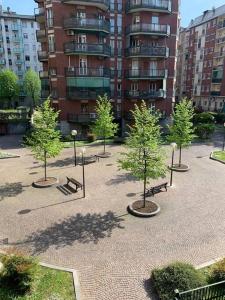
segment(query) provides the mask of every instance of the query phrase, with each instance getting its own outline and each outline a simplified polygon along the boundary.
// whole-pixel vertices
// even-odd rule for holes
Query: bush
[[[214,282],[218,282],[223,281],[225,280],[225,259],[222,260],[215,264],[212,270],[211,276],[210,277],[210,281]]]
[[[72,135],[64,135],[66,136],[62,136],[62,141],[65,142],[72,142],[73,140],[73,139]]]
[[[161,300],[170,300],[174,298],[174,290],[177,289],[180,291],[184,291],[188,290],[202,286],[206,284],[206,280],[203,274],[199,271],[195,269],[192,265],[184,263],[178,262],[169,265],[161,269],[156,269],[152,272],[155,287],[159,295]]]
[[[94,142],[95,140],[96,142],[96,135],[91,133],[90,133],[88,134],[87,135],[87,141],[90,143]]]
[[[206,139],[208,138],[214,133],[215,129],[215,125],[213,124],[199,124],[198,126],[197,124],[195,131],[196,129],[195,133],[196,131],[197,136],[200,136],[198,137],[202,139]]]
[[[217,113],[213,116],[215,116],[215,119],[216,123],[220,124],[224,124],[225,120],[225,113]]]
[[[35,259],[31,257],[26,256],[18,251],[12,250],[8,250],[6,254],[3,254],[0,258],[2,264],[2,268],[0,272],[0,286],[7,288],[19,294],[23,294],[30,290],[32,286],[35,276],[37,269],[37,263]]]
[[[205,124],[211,124],[215,122],[215,118],[213,114],[209,112],[203,112],[195,115],[193,120],[195,124],[200,124],[198,123]]]

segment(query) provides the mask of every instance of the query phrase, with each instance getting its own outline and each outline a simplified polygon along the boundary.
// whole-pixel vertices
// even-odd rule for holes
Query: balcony
[[[16,74],[19,76],[23,76],[24,75],[24,71],[20,70],[16,71]]]
[[[110,69],[106,68],[81,68],[69,67],[65,69],[66,77],[106,77],[110,78]]]
[[[48,55],[47,51],[38,51],[38,57],[39,61],[44,62],[42,61],[47,61],[48,59]]]
[[[20,65],[24,63],[24,61],[20,59],[16,59],[18,60],[15,60],[15,64],[18,65]]]
[[[139,90],[134,91],[130,90],[131,91],[125,91],[125,96],[129,99],[146,100],[151,99],[162,98],[166,98],[166,91],[165,91],[161,89],[160,90],[154,91],[137,91]]]
[[[37,30],[36,33],[36,37],[38,42],[43,42],[46,38],[46,31],[44,30]]]
[[[47,99],[50,95],[50,90],[46,89],[42,89],[41,94],[41,98],[43,99]]]
[[[132,13],[142,11],[160,12],[165,13],[171,13],[172,9],[171,2],[171,0],[129,0],[126,7],[126,11],[129,13]]]
[[[85,32],[87,31],[88,32],[92,31],[95,32],[102,32],[106,34],[108,34],[110,31],[110,25],[109,21],[104,20],[87,18],[87,19],[73,17],[64,20],[64,29],[69,30],[69,29],[74,30]]]
[[[0,59],[0,65],[5,65],[6,64],[6,60],[4,59]]]
[[[126,49],[126,56],[129,57],[146,57],[165,58],[169,57],[169,48],[165,47],[154,47],[142,46],[139,46],[135,47],[130,47]]]
[[[13,51],[13,53],[18,54],[24,53],[23,52],[23,48],[14,48]]]
[[[129,69],[131,70],[126,70],[126,78],[134,80],[132,79],[142,80],[140,79],[146,80],[151,79],[155,80],[159,79],[159,80],[167,78],[168,71],[164,69],[150,69],[146,70],[140,69]]]
[[[211,91],[210,95],[211,93],[211,96],[220,96],[221,92],[219,91]]]
[[[68,114],[68,120],[69,122],[80,123],[90,123],[96,120],[97,114],[95,113],[88,113],[86,114]]]
[[[12,39],[13,42],[16,43],[20,43],[22,41],[21,37],[17,36],[13,36]]]
[[[89,89],[91,88],[85,88],[79,89],[75,87],[67,87],[67,98],[70,100],[96,100],[100,94],[101,97],[102,96],[106,93],[109,97],[109,89],[99,88],[94,89],[96,88]]]
[[[68,4],[72,4],[86,6],[94,6],[99,8],[105,11],[108,10],[109,6],[109,0],[91,0],[87,1],[89,0],[84,1],[80,0],[62,0],[62,2]]]
[[[110,48],[108,45],[104,44],[82,44],[74,42],[69,42],[64,44],[64,50],[65,54],[72,55],[79,55],[83,54],[87,55],[98,56],[109,57],[110,55]]]
[[[222,83],[223,78],[212,78],[212,83],[214,84],[218,84]]]
[[[0,54],[3,54],[4,52],[4,48],[2,47],[0,47]]]
[[[137,24],[132,24],[126,28],[126,34],[129,35],[138,35],[142,34],[146,35],[163,36],[169,36],[170,34],[170,26],[168,25],[152,24],[141,23]]]
[[[42,7],[38,8],[35,8],[35,20],[39,23],[43,23],[45,20],[45,9]]]
[[[49,74],[48,71],[40,71],[39,74],[40,79],[42,79],[49,78]]]
[[[17,24],[13,24],[11,28],[13,32],[14,31],[18,31],[22,28]]]
[[[3,36],[1,34],[0,38],[0,42],[3,42]]]

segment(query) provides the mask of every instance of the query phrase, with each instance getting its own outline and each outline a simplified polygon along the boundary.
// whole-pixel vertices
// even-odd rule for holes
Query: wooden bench
[[[161,184],[150,188],[149,190],[148,188],[147,193],[148,195],[152,195],[154,196],[155,194],[160,192],[163,188],[167,191],[167,187],[168,183],[167,182],[162,184]]]
[[[83,189],[83,185],[79,182],[73,178],[66,177],[67,179],[67,186],[70,182],[73,183],[76,187],[76,192],[80,187],[81,191]]]

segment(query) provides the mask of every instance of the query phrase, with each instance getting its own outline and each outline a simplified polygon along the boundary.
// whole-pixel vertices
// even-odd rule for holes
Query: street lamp
[[[223,146],[223,150],[221,151],[224,151],[225,149],[225,123],[223,124],[224,126],[224,133]]]
[[[77,165],[76,152],[76,142],[77,130],[72,130],[71,133],[72,137],[73,135],[74,147],[74,165],[76,166]]]
[[[85,158],[86,148],[83,147],[81,151],[82,159],[82,163],[83,177],[83,198],[85,198],[85,171],[84,173]]]
[[[171,169],[170,167],[171,171],[170,182],[170,186],[172,186],[173,178],[173,172],[174,158],[175,148],[176,150],[177,144],[175,143],[171,143],[172,151],[172,156]]]

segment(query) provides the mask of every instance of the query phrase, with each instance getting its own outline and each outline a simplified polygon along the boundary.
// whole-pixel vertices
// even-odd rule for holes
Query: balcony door
[[[80,25],[82,26],[86,24],[86,12],[82,11],[78,11],[77,13],[77,17],[79,20]]]
[[[86,76],[87,74],[87,58],[85,57],[80,57],[79,60],[79,75],[82,76]]]
[[[139,61],[137,59],[133,59],[135,60],[132,60],[132,66],[131,75],[134,76],[138,76],[139,68]]]
[[[157,75],[157,62],[155,61],[151,61],[149,65],[149,70],[150,76],[156,77]]]
[[[78,37],[78,48],[81,50],[86,51],[87,49],[87,43],[86,45],[87,41],[87,37],[86,34],[79,34]]]

